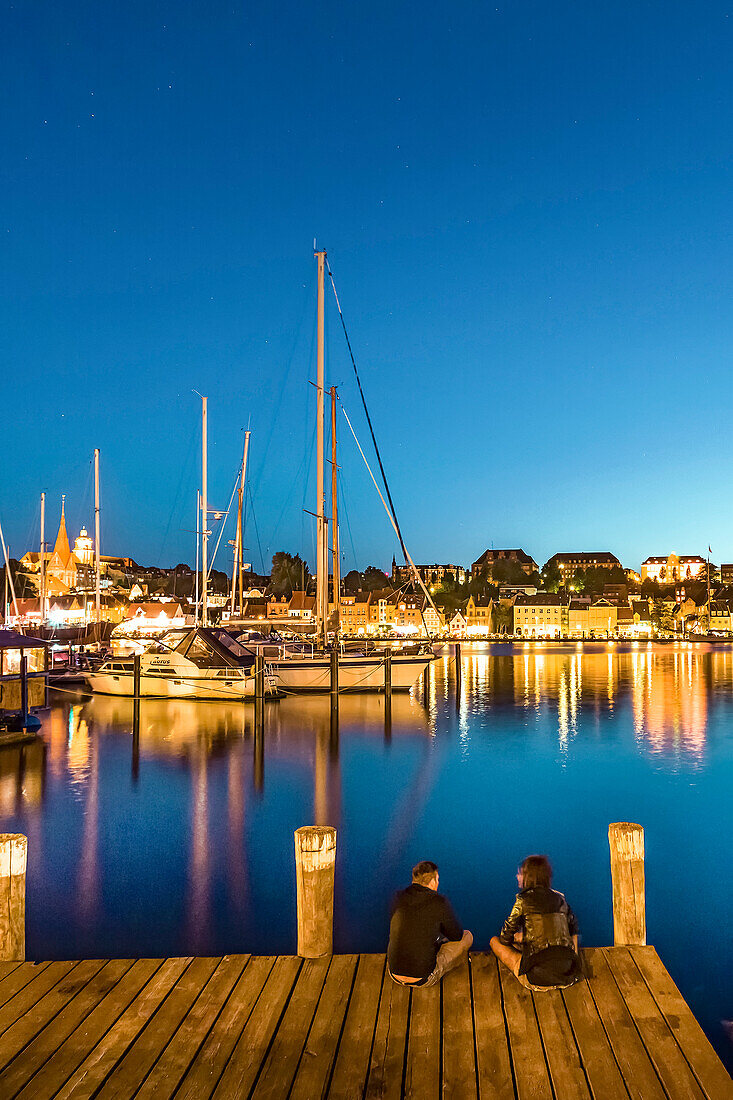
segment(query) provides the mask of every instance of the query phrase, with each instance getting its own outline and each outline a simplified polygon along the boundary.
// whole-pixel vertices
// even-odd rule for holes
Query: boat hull
[[[240,674],[233,668],[226,677],[216,675],[208,676],[201,670],[195,675],[180,674],[173,676],[158,674],[140,674],[140,698],[170,698],[216,700],[233,700],[254,698],[254,678],[248,673]],[[133,674],[121,671],[112,673],[98,671],[87,673],[86,681],[90,691],[96,694],[133,697],[134,693]],[[276,688],[271,676],[266,682],[266,690],[270,693]]]
[[[330,658],[295,659],[268,659],[268,665],[279,687],[286,692],[330,692],[331,680]],[[339,692],[375,692],[384,691],[385,681],[385,663],[382,656],[354,656],[342,655],[339,659]],[[392,691],[409,691],[434,659],[430,654],[418,656],[392,656]]]

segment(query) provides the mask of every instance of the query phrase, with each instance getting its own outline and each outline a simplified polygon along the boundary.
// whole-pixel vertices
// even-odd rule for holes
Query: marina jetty
[[[586,979],[563,991],[529,992],[492,956],[477,951],[435,987],[412,990],[391,981],[383,955],[331,955],[335,830],[311,827],[295,833],[299,955],[24,962],[24,913],[25,837],[0,837],[0,949],[7,961],[0,962],[0,1096],[31,1098],[222,1098],[394,1097],[517,1100],[725,1099],[733,1097],[733,1083],[653,947],[645,944],[643,831],[622,822],[610,827],[615,946],[582,950]],[[619,942],[623,936],[643,942]]]

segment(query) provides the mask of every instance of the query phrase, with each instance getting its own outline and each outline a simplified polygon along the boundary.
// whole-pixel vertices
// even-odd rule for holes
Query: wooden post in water
[[[264,708],[265,686],[265,664],[263,654],[257,653],[255,658],[254,673],[255,726],[257,733],[264,728]]]
[[[385,740],[391,740],[392,724],[392,714],[391,710],[392,700],[392,653],[391,648],[386,650],[385,657],[384,688],[385,694]]]
[[[133,656],[133,754],[135,751],[136,745],[136,741],[139,737],[140,697],[141,691],[141,655],[138,653]]]
[[[339,677],[339,667],[338,663],[339,653],[338,642],[334,639],[330,655],[330,685],[331,705],[332,709],[338,709]]]
[[[20,664],[21,709],[22,715],[22,724],[24,731],[27,727],[28,721],[28,682],[27,657],[24,651],[21,651]]]
[[[329,826],[306,826],[296,830],[294,835],[295,843],[297,910],[297,954],[305,958],[316,958],[333,953],[333,917],[336,840],[336,828]]]
[[[21,834],[0,834],[0,961],[25,961],[25,882],[27,858],[27,837]]]
[[[646,944],[644,839],[644,828],[637,824],[621,822],[609,824],[609,841],[613,900],[614,946]]]

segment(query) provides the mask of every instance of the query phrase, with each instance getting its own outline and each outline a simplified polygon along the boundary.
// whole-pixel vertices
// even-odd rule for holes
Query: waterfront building
[[[616,635],[620,638],[637,639],[650,637],[652,633],[652,625],[648,601],[634,601],[631,607],[617,607]]]
[[[607,599],[601,598],[593,603],[588,599],[574,599],[570,602],[568,612],[568,634],[573,637],[606,637],[614,634],[616,630],[618,607]]]
[[[559,570],[562,585],[569,584],[574,574],[578,571],[586,571],[590,569],[623,569],[620,560],[613,554],[607,551],[595,551],[593,552],[562,552],[556,553],[543,565],[543,572],[555,567]]]
[[[720,565],[720,580],[723,585],[728,585],[733,584],[733,563],[728,563]]]
[[[192,623],[191,616],[187,616],[180,602],[176,601],[149,601],[140,603],[131,603],[127,609],[124,619],[115,632],[119,635],[128,635],[132,634],[153,636],[167,629],[186,626]]]
[[[710,610],[709,629],[712,631],[730,633],[733,629],[733,613],[731,609],[731,604],[726,601],[718,600],[713,600],[710,604]]]
[[[662,584],[670,584],[686,580],[705,579],[707,575],[707,560],[699,555],[682,555],[670,554],[666,556],[649,557],[641,564],[641,578],[642,582],[647,579]],[[711,572],[715,567],[711,563]]]
[[[459,608],[457,609],[448,623],[448,632],[451,637],[466,638],[467,622],[466,618]]]
[[[556,638],[565,633],[567,628],[565,603],[559,595],[548,593],[538,593],[534,595],[519,594],[516,598],[513,611],[514,633],[526,637],[539,637]]]
[[[485,635],[493,633],[493,612],[494,602],[491,597],[475,597],[471,595],[467,601],[465,615],[467,636]]]
[[[519,566],[528,575],[538,571],[538,567],[533,558],[520,549],[495,549],[491,548],[484,551],[482,555],[471,565],[470,572],[472,579],[480,575],[490,582],[493,578],[495,567],[500,563],[513,563]]]
[[[315,597],[308,595],[303,591],[294,591],[287,605],[287,617],[291,619],[296,619],[310,623],[314,621]]]

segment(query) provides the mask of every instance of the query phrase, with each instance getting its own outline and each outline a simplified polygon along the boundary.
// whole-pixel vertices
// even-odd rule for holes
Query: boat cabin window
[[[201,637],[194,637],[185,654],[188,659],[192,661],[200,668],[216,668],[221,667],[224,663],[221,657],[213,652]]]

